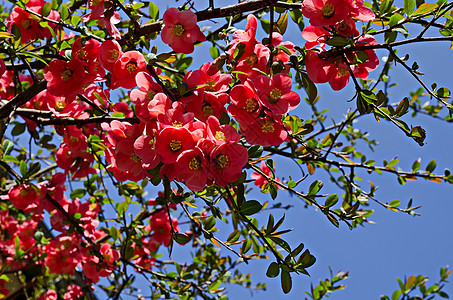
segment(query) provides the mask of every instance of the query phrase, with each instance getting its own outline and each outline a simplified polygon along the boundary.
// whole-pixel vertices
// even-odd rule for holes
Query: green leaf
[[[269,266],[267,270],[266,275],[267,276],[271,278],[277,277],[279,274],[280,270],[279,266],[276,262],[272,262]]]
[[[21,162],[20,160],[20,172],[22,176],[25,176],[27,172],[27,166],[26,162],[22,160]]]
[[[350,41],[346,38],[342,36],[336,36],[332,38],[331,38],[326,41],[326,45],[327,44],[331,46],[338,47],[342,47],[348,44],[349,42]]]
[[[215,59],[219,57],[220,53],[219,54],[219,49],[214,45],[212,46],[211,47],[209,51],[212,58]]]
[[[306,73],[304,73],[300,72],[301,80],[303,86],[307,94],[308,98],[311,103],[316,99],[318,93],[316,85],[313,83]]]
[[[51,11],[52,7],[51,3],[45,3],[42,8],[42,10],[41,14],[45,17],[49,16],[49,15]]]
[[[278,31],[279,33],[283,35],[286,32],[288,20],[287,16],[287,12],[280,17],[274,25],[274,30]]]
[[[61,20],[65,21],[66,20],[69,18],[69,9],[67,5],[66,4],[62,4],[60,10],[60,14]]]
[[[280,246],[285,250],[290,253],[291,253],[291,248],[289,244],[284,240],[280,238],[271,236],[270,239],[274,241],[274,242]]]
[[[14,146],[14,143],[11,141],[7,139],[5,139],[3,143],[3,155],[9,155],[12,150]]]
[[[28,170],[25,176],[26,177],[28,178],[32,176],[38,172],[41,168],[41,166],[40,162],[36,162],[32,164]]]
[[[337,194],[332,194],[330,195],[329,195],[325,202],[325,205],[323,205],[327,208],[329,208],[333,206],[337,203],[339,198]]]
[[[137,10],[144,6],[145,6],[145,4],[141,2],[139,2],[134,4],[133,3],[132,8],[135,10]]]
[[[299,253],[303,250],[304,246],[304,245],[302,242],[300,245],[293,250],[290,254],[290,256],[294,258],[299,255]]]
[[[240,232],[239,230],[236,230],[232,232],[228,237],[227,241],[228,243],[232,243],[236,242],[239,238],[241,233]]]
[[[158,7],[155,3],[151,2],[149,4],[149,15],[151,19],[156,20],[159,18],[159,9]]]
[[[241,207],[239,211],[245,215],[252,215],[260,211],[262,207],[262,206],[258,201],[254,200],[248,200],[250,201],[246,201]]]
[[[272,233],[274,225],[274,218],[272,214],[273,213],[269,213],[268,222],[267,221],[266,232],[267,234]]]
[[[402,292],[401,290],[397,290],[392,294],[392,298],[390,299],[394,300],[398,300],[402,293]]]
[[[428,13],[433,10],[437,8],[439,6],[435,3],[423,3],[423,4],[419,6],[415,12],[414,12],[412,16],[416,16]]]
[[[414,12],[415,6],[415,0],[404,0],[404,9],[405,11],[408,16],[412,14]]]
[[[281,284],[283,292],[286,294],[290,292],[292,287],[292,280],[290,275],[289,272],[282,270],[281,275]]]
[[[308,195],[311,196],[316,195],[318,192],[323,186],[323,182],[319,180],[315,180],[310,186],[309,188]]]
[[[75,15],[73,15],[71,19],[71,23],[74,27],[78,27],[76,26],[81,22],[81,18],[79,16]]]
[[[436,167],[436,162],[435,160],[431,160],[428,164],[426,168],[426,171],[430,173],[432,173]]]
[[[203,227],[207,230],[210,230],[211,229],[215,226],[216,222],[215,218],[212,216],[208,217],[203,223]]]
[[[261,157],[263,150],[264,150],[263,146],[259,145],[252,145],[248,150],[248,154],[249,158],[257,158]]]
[[[241,248],[240,253],[243,254],[247,253],[250,249],[252,245],[251,241],[249,239],[245,239]]]
[[[395,111],[395,115],[396,117],[400,117],[407,113],[407,112],[409,108],[409,102],[407,97],[406,97],[399,103]]]
[[[17,123],[12,130],[11,133],[13,136],[17,136],[23,134],[21,133],[25,132],[26,127],[25,123]]]
[[[390,207],[395,208],[400,206],[401,202],[398,200],[394,200],[390,202],[389,205]]]
[[[186,235],[187,234],[176,233],[173,237],[173,238],[178,244],[183,245],[188,243],[191,239],[191,237]]]
[[[70,198],[72,199],[77,198],[81,198],[86,195],[86,190],[83,188],[78,188],[74,190],[70,193]]]

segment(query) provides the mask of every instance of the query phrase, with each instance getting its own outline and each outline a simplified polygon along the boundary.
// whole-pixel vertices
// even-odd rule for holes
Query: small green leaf
[[[51,11],[52,7],[51,3],[45,3],[42,8],[42,10],[41,15],[42,13],[43,17],[45,17],[49,16],[49,15]]]
[[[27,166],[26,162],[22,160],[21,162],[20,160],[20,172],[22,176],[25,176],[27,172]]]
[[[215,226],[216,222],[215,218],[212,216],[208,217],[203,223],[203,227],[207,230],[210,230],[211,229]]]
[[[333,206],[337,203],[339,198],[337,194],[332,194],[330,195],[329,195],[325,202],[325,205],[323,205],[327,208],[329,208]]]
[[[318,192],[323,186],[323,182],[319,180],[315,180],[310,186],[309,188],[308,195],[311,196],[316,195]]]
[[[249,158],[257,158],[261,157],[263,150],[263,146],[259,145],[252,145],[248,150],[248,154]]]
[[[219,54],[219,50],[214,44],[210,49],[209,51],[212,58],[215,59],[219,57],[220,53]]]
[[[228,237],[227,241],[228,243],[232,243],[236,242],[239,239],[240,235],[240,231],[238,230],[236,230],[232,232]]]
[[[279,274],[280,270],[279,266],[276,262],[272,262],[269,266],[267,270],[266,275],[267,276],[271,278],[277,277]]]
[[[173,236],[173,238],[178,244],[182,245],[186,244],[190,241],[191,237],[185,234],[177,233]]]
[[[392,298],[390,299],[394,300],[398,300],[402,293],[402,292],[401,290],[397,290],[392,294]]]
[[[3,143],[3,155],[9,155],[11,152],[14,146],[14,143],[11,141],[7,139],[5,139]]]
[[[156,20],[159,18],[159,9],[158,7],[155,3],[151,2],[149,4],[149,15],[151,19]]]
[[[69,17],[69,9],[67,5],[66,4],[62,4],[60,10],[60,16],[63,21],[67,20]]]
[[[241,248],[240,253],[243,254],[247,253],[250,249],[252,245],[251,241],[249,239],[245,239]]]
[[[436,167],[436,162],[437,161],[433,160],[429,162],[426,168],[426,171],[430,173],[432,173]]]
[[[415,0],[404,0],[404,9],[407,15],[409,16],[414,12],[415,6]]]
[[[420,15],[425,14],[437,8],[439,6],[435,3],[422,3],[413,14],[413,16],[417,16]]]
[[[245,215],[252,215],[260,211],[262,207],[262,206],[258,201],[254,200],[248,200],[250,201],[246,201],[241,207],[239,211]]]
[[[70,198],[72,199],[77,198],[81,198],[86,194],[86,190],[83,188],[78,188],[74,190],[70,193]]]
[[[395,208],[399,207],[401,203],[399,200],[394,200],[390,202],[389,205],[390,207]]]
[[[281,275],[281,284],[283,292],[286,294],[290,292],[292,287],[292,280],[290,275],[289,272],[282,270]]]

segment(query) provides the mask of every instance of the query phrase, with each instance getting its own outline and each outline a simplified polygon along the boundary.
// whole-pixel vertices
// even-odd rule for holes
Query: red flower
[[[323,27],[334,25],[339,23],[348,17],[349,13],[349,7],[344,0],[304,0],[302,4],[302,12],[304,16],[310,19],[310,24],[314,26]]]
[[[144,56],[140,52],[136,51],[128,51],[123,54],[115,63],[113,67],[112,77],[111,82],[111,88],[114,89],[121,87],[128,89],[135,87],[137,85],[135,76],[142,71],[146,71],[146,62]]]
[[[254,172],[251,174],[251,178],[256,180],[255,181],[254,184],[259,187],[261,188],[262,186],[268,182],[268,180],[260,174],[258,172]],[[263,162],[265,161],[261,161],[261,165],[260,167],[263,172],[264,173],[270,177],[272,177],[271,174],[270,168]],[[281,181],[277,178],[274,178],[275,181],[279,182]],[[274,172],[275,171],[275,167],[273,167]]]
[[[278,115],[282,115],[293,109],[299,105],[300,101],[300,97],[295,91],[291,91],[292,85],[292,81],[290,76],[280,73],[279,73],[270,78],[264,75],[258,76],[255,80],[255,86],[259,91],[259,96],[262,103],[274,113]]]
[[[252,123],[256,119],[259,114],[261,110],[261,104],[258,100],[258,95],[251,80],[247,80],[244,84],[237,85],[233,87],[230,93],[231,103],[228,107],[228,113],[234,117],[242,126],[242,124],[246,125]]]
[[[195,191],[199,191],[203,190],[207,183],[206,168],[208,164],[206,159],[202,151],[197,147],[193,149],[187,150],[183,152],[179,155],[175,164],[175,168],[178,170],[177,175],[177,180],[185,183],[190,190]]]
[[[242,174],[242,170],[248,160],[248,154],[247,150],[243,146],[236,144],[227,143],[223,143],[215,148],[211,153],[210,158],[210,165],[208,177],[215,180],[217,184],[221,186],[225,186],[232,182],[236,181],[240,178]]]
[[[197,16],[192,12],[187,10],[183,11],[180,11],[176,8],[169,8],[163,15],[164,28],[163,28],[161,33],[162,41],[170,46],[175,51],[180,53],[189,54],[194,51],[193,43],[197,41],[203,42],[206,38],[197,24]]]
[[[252,123],[245,127],[241,127],[241,131],[244,135],[248,143],[253,144],[258,144],[264,146],[278,146],[283,143],[286,139],[288,135],[281,121],[281,117],[277,116],[271,116],[262,117],[256,120]]]
[[[85,75],[85,70],[82,63],[79,59],[75,58],[68,62],[61,60],[55,60],[50,62],[48,66],[45,67],[44,72],[44,77],[47,81],[47,88],[49,93],[55,96],[67,97],[71,98],[76,96],[80,92],[82,87],[84,83]]]
[[[173,127],[166,127],[157,134],[155,148],[156,153],[161,156],[161,161],[165,163],[170,164],[176,162],[177,158],[179,154],[188,149],[192,149],[194,145],[194,141],[192,136],[190,132],[184,127],[177,128]]]
[[[100,53],[99,51],[98,59],[102,67],[111,72],[112,72],[114,64],[123,53],[121,49],[121,47],[117,41],[111,40],[107,40],[101,44]]]

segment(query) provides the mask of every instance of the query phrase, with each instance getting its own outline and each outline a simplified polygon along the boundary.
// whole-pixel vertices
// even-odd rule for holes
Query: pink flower
[[[250,124],[256,119],[259,114],[261,110],[261,104],[258,98],[259,98],[252,81],[248,80],[243,84],[237,85],[233,87],[230,93],[231,103],[228,107],[228,113],[234,117],[240,124]]]
[[[281,117],[270,114],[267,116],[259,118],[250,124],[244,127],[241,127],[241,131],[244,135],[248,143],[253,144],[258,144],[266,147],[269,146],[278,146],[286,140],[288,135],[281,121]]]
[[[302,4],[302,12],[304,16],[310,19],[310,24],[314,26],[323,27],[334,25],[339,23],[348,17],[349,13],[349,7],[345,0],[304,0]]]
[[[8,198],[15,207],[19,209],[27,210],[32,209],[36,207],[40,204],[41,199],[45,196],[46,192],[45,186],[41,185],[41,189],[37,191],[31,186],[26,184],[22,184],[12,189],[8,193]]]
[[[55,60],[50,62],[48,66],[45,67],[44,72],[44,78],[47,82],[47,88],[49,93],[55,96],[68,97],[75,97],[81,90],[85,80],[85,70],[82,63],[79,59],[75,58],[68,62],[61,60]]]
[[[112,72],[114,64],[123,53],[121,49],[121,47],[117,41],[112,40],[108,40],[104,42],[101,45],[100,51],[98,55],[98,59],[102,67],[111,72]]]
[[[298,106],[300,102],[300,98],[298,94],[291,90],[292,86],[292,82],[291,77],[285,74],[279,73],[270,78],[264,75],[258,76],[255,80],[255,86],[259,91],[259,97],[264,106],[268,108],[274,113],[278,115],[282,115],[293,109]]]
[[[162,162],[169,164],[176,162],[177,158],[179,154],[188,149],[192,149],[194,145],[194,141],[192,136],[190,132],[184,127],[177,128],[173,127],[166,127],[157,134],[155,148],[156,153],[160,155]]]
[[[203,42],[206,38],[197,24],[197,16],[192,12],[187,10],[183,11],[180,11],[176,8],[169,8],[163,15],[164,28],[163,28],[161,33],[162,41],[170,46],[175,51],[180,53],[189,54],[194,51],[193,43],[197,41]]]
[[[177,176],[177,180],[185,183],[190,190],[194,191],[199,191],[203,190],[207,183],[206,168],[208,164],[207,160],[205,156],[201,150],[197,146],[193,149],[187,150],[183,152],[178,156],[175,166],[178,171]]]
[[[136,80],[136,76],[139,72],[146,71],[146,62],[144,56],[140,52],[136,51],[128,51],[123,54],[115,63],[113,67],[112,77],[111,82],[111,88],[114,89],[121,87],[128,89],[135,87],[137,85]]]
[[[243,146],[236,144],[227,143],[223,143],[215,148],[211,153],[210,158],[210,166],[209,171],[208,178],[215,180],[217,184],[224,186],[239,179],[242,174],[242,170],[248,160],[248,154],[247,150]]]

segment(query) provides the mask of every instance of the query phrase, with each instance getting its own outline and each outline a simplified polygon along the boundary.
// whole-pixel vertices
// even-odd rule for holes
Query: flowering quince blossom
[[[311,80],[316,83],[322,83],[329,82],[333,90],[340,90],[346,86],[349,81],[350,71],[351,70],[355,77],[364,79],[368,78],[368,73],[378,67],[379,61],[373,49],[365,50],[361,50],[348,53],[346,57],[350,66],[344,62],[343,58],[333,57],[335,58],[322,58],[318,55],[326,50],[320,47],[320,53],[312,50],[307,51],[306,60],[306,65],[307,73]],[[357,41],[356,46],[358,47],[366,45],[375,45],[376,41],[372,36],[366,35],[360,37]],[[362,52],[366,58],[365,61],[358,60]]]
[[[45,67],[44,72],[44,78],[47,82],[47,88],[48,92],[55,96],[67,97],[71,98],[76,96],[81,90],[84,83],[85,75],[85,70],[80,60],[75,58],[68,62],[61,60],[55,60],[50,62],[48,66]]]
[[[111,72],[113,71],[113,67],[116,62],[123,54],[121,47],[117,41],[113,40],[107,40],[102,43],[100,49],[98,56],[98,59],[102,67],[107,70]]]
[[[144,56],[140,52],[136,51],[129,51],[122,54],[115,62],[113,66],[112,76],[111,83],[111,88],[114,89],[121,87],[128,89],[132,88],[138,85],[135,78],[138,73],[146,70],[146,64]]]
[[[46,193],[46,188],[44,184],[39,184],[38,190],[31,186],[26,184],[22,184],[15,187],[8,192],[7,198],[16,208],[21,209],[28,211],[38,206]]]
[[[275,115],[282,115],[298,106],[300,102],[300,96],[295,92],[291,90],[292,86],[292,79],[287,75],[279,73],[270,78],[268,76],[262,75],[258,76],[255,80],[255,87],[259,90],[258,95],[263,105],[271,110]]]
[[[350,11],[346,0],[304,0],[302,4],[302,12],[304,16],[310,19],[310,24],[314,26],[323,27],[334,25],[341,22],[348,17]]]
[[[242,146],[234,143],[223,143],[213,149],[210,155],[210,163],[208,177],[215,180],[217,184],[221,186],[225,186],[229,183],[237,180],[241,177],[242,173],[242,169],[248,161],[248,153],[246,149]]]
[[[170,46],[175,51],[179,53],[189,54],[194,51],[194,44],[197,40],[201,42],[207,40],[197,24],[197,16],[192,12],[187,10],[181,11],[176,8],[168,8],[163,16],[164,27],[162,30],[161,35],[162,41]]]
[[[39,24],[40,18],[26,11],[22,8],[15,6],[10,16],[8,16],[7,21],[13,21],[7,24],[9,30],[11,30],[13,24],[17,25],[21,33],[21,42],[26,43],[32,40],[39,38],[39,39],[52,38],[52,34],[48,28],[43,27]],[[42,11],[43,7],[46,2],[42,1],[31,1],[27,3],[26,7],[30,10],[39,15],[42,15]],[[47,18],[53,21],[60,21],[60,16],[58,12],[52,9],[47,17]],[[49,21],[48,25],[55,31],[57,25]]]

